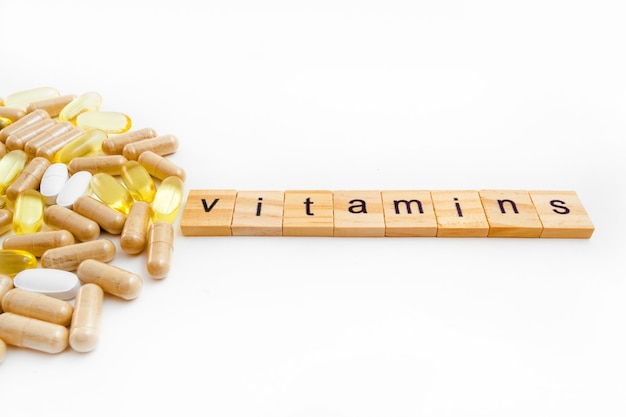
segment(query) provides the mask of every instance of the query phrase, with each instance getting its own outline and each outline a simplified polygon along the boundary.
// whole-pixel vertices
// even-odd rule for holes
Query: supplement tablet
[[[36,268],[23,271],[17,274],[12,284],[17,288],[42,294],[62,300],[70,300],[74,298],[80,286],[80,282],[76,274],[68,271],[57,269]]]

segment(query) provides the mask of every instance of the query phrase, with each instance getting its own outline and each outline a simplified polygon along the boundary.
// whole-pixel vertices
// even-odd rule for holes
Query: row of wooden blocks
[[[471,190],[388,190],[384,191],[362,190],[329,191],[325,190],[253,191],[222,190],[190,190],[184,207],[180,224],[182,234],[186,236],[289,236],[366,237],[487,237],[550,238],[590,238],[595,228],[575,191]]]

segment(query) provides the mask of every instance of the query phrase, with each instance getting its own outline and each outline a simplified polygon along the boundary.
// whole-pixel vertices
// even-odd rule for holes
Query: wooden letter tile
[[[420,190],[422,191],[381,191],[383,204],[386,232],[386,236],[393,237],[435,237],[437,234],[437,221],[435,215],[431,198],[430,191]]]
[[[186,203],[183,211],[180,225],[181,233],[185,236],[231,236],[231,224],[237,190],[191,190],[188,195]]]
[[[307,191],[305,190],[286,190],[284,197],[283,232],[283,236],[321,236],[332,237],[334,224],[333,217],[333,195],[332,191],[316,190]]]
[[[543,228],[541,222],[530,197],[527,191],[519,190],[482,190],[479,193],[488,222],[490,227],[488,237],[507,237],[536,238],[541,235]]]
[[[487,237],[489,230],[489,226],[482,205],[478,191],[469,190],[447,191],[442,190],[438,191],[431,191],[431,195],[438,224],[437,237]]]
[[[385,233],[385,223],[381,195],[381,191],[333,191],[334,207],[334,236],[349,237],[384,237]]]
[[[284,191],[239,191],[237,194],[231,227],[233,235],[244,236],[282,236],[282,224],[284,195]]]
[[[594,232],[594,227],[588,215],[580,201],[575,191],[530,191],[529,193],[536,210],[543,225],[543,231],[540,237],[544,238],[590,238]]]

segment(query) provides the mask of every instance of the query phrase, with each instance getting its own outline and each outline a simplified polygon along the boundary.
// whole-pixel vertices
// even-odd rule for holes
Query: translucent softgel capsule
[[[6,275],[13,277],[20,272],[27,269],[37,268],[37,260],[35,256],[27,251],[19,250],[4,250],[0,250],[0,274]]]
[[[0,195],[4,194],[6,190],[17,177],[25,167],[27,159],[27,156],[25,152],[21,150],[12,150],[0,159]]]
[[[152,202],[156,191],[156,187],[152,178],[145,168],[136,161],[131,160],[126,162],[122,167],[121,174],[124,183],[131,194],[134,200],[139,201]]]
[[[181,206],[184,192],[184,183],[179,177],[171,176],[162,181],[155,195],[152,205],[152,221],[155,222],[164,221],[172,224],[176,218]]]
[[[102,150],[101,146],[103,141],[107,138],[107,134],[103,131],[99,129],[89,129],[60,149],[55,156],[55,161],[68,164],[75,158],[82,157],[98,155]]]
[[[18,235],[36,233],[41,230],[43,223],[44,203],[43,199],[38,191],[32,189],[28,189],[19,193],[15,203],[15,206],[12,223],[14,233]]]
[[[80,114],[76,119],[76,125],[86,130],[89,129],[99,129],[109,134],[123,133],[129,130],[132,124],[130,117],[123,113],[117,112],[90,111]]]
[[[129,191],[112,176],[105,173],[98,173],[93,175],[90,182],[90,189],[95,196],[107,205],[127,215],[134,200]]]
[[[33,102],[41,100],[59,96],[60,92],[56,89],[51,87],[41,87],[13,93],[5,98],[5,106],[19,108],[25,110],[31,102]]]
[[[100,108],[102,101],[102,97],[97,92],[87,92],[77,97],[64,107],[59,114],[59,121],[67,121],[73,124],[76,124],[76,118],[81,114],[88,111],[96,111]]]

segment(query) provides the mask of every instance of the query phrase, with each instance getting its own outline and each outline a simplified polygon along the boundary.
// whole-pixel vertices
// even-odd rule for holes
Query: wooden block
[[[503,237],[536,238],[542,234],[543,227],[536,210],[527,191],[519,190],[481,190],[479,193],[489,226],[489,237]]]
[[[334,209],[334,236],[341,237],[384,237],[385,233],[385,222],[381,195],[381,191],[333,191]]]
[[[233,235],[244,236],[282,236],[282,229],[284,197],[284,191],[239,191],[237,194],[231,227]]]
[[[594,231],[594,227],[588,215],[580,201],[575,191],[530,191],[529,193],[536,210],[543,225],[543,231],[540,238],[590,238]]]
[[[430,191],[423,190],[419,191],[410,191],[381,191],[383,205],[385,222],[385,235],[391,237],[435,237],[437,234],[437,222],[431,198]]]
[[[231,224],[237,192],[236,190],[190,190],[188,196],[182,215],[180,226],[181,232],[184,236],[228,236],[232,235],[231,228]]]
[[[438,191],[431,191],[431,195],[437,220],[438,226],[437,237],[487,237],[489,230],[489,225],[478,192],[473,190],[459,190],[453,191],[442,190]]]
[[[321,236],[332,237],[334,224],[333,209],[333,195],[332,191],[318,190],[286,190],[284,196],[283,229],[283,236]]]

